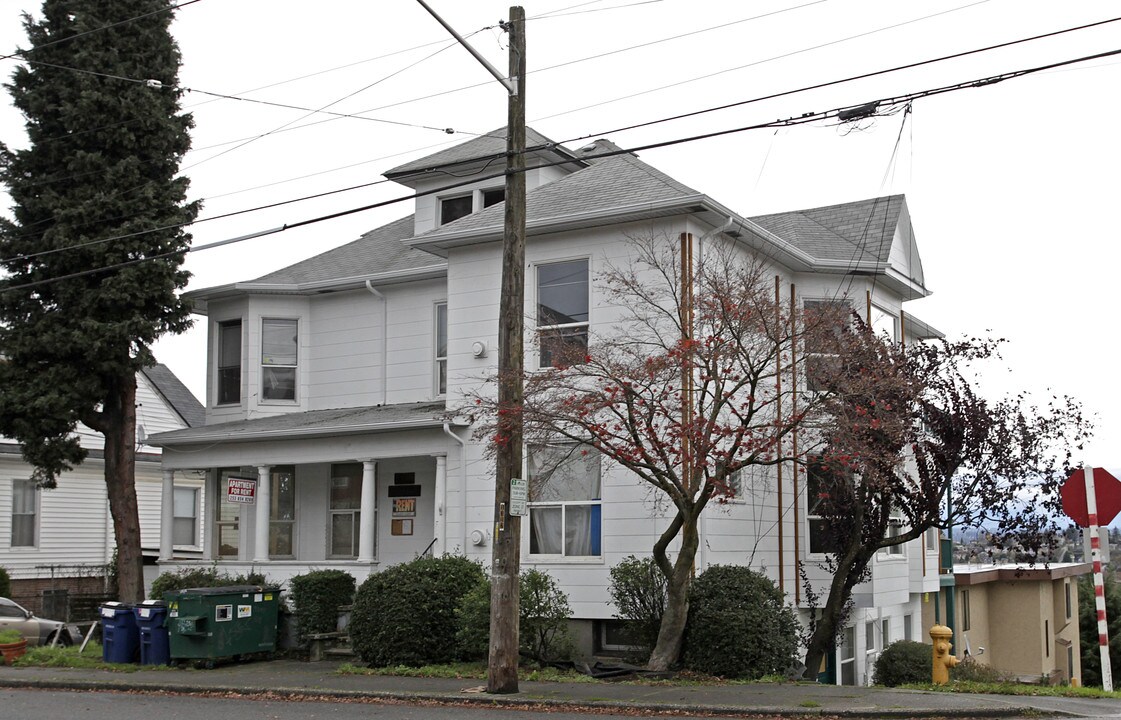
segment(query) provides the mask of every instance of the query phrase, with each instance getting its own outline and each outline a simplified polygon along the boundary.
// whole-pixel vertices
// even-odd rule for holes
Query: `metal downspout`
[[[462,551],[466,555],[468,545],[467,524],[466,520],[467,512],[467,498],[466,487],[467,483],[466,460],[466,445],[465,441],[451,431],[449,422],[443,422],[443,431],[460,445],[461,451],[460,467],[461,471],[460,502],[461,512],[461,524],[463,540]],[[444,507],[447,507],[446,496],[444,499]],[[447,523],[445,517],[445,528]]]

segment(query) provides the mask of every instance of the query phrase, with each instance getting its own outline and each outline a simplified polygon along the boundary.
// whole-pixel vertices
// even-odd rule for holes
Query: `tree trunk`
[[[676,665],[680,659],[688,615],[688,596],[699,540],[696,515],[685,515],[679,512],[681,541],[681,548],[671,571],[667,576],[667,600],[656,644],[647,664],[648,670],[665,671]],[[654,548],[654,559],[663,573],[670,565],[666,554],[667,534],[665,532]]]
[[[844,608],[850,597],[856,580],[863,572],[871,558],[871,554],[850,550],[838,563],[821,616],[808,643],[805,659],[806,672],[809,678],[815,678],[826,654],[831,650],[844,614]]]
[[[138,507],[135,483],[135,435],[136,413],[135,408],[136,386],[135,374],[118,378],[110,389],[101,415],[105,442],[105,479],[110,510],[113,520],[117,551],[118,599],[124,602],[138,602],[144,599],[143,564]]]

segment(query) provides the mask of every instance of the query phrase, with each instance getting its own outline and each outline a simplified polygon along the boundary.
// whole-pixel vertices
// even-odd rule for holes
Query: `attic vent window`
[[[482,191],[482,204],[483,208],[486,208],[504,201],[505,197],[505,188],[500,187],[500,188],[491,189]]]

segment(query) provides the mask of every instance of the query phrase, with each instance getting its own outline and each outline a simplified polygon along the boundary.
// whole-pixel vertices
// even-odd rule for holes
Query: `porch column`
[[[434,555],[438,557],[446,554],[446,507],[447,485],[447,455],[436,455],[436,461],[434,511],[434,534],[435,540]]]
[[[376,461],[366,459],[363,463],[363,471],[360,504],[360,526],[358,562],[370,563],[374,561],[375,541],[375,534],[377,522],[376,484]]]
[[[174,489],[174,470],[164,469],[162,476],[160,536],[159,561],[167,561],[173,558]]]
[[[270,472],[271,466],[258,466],[258,486],[256,491],[255,534],[252,560],[255,562],[267,562],[269,558],[270,500],[271,489],[270,484]]]

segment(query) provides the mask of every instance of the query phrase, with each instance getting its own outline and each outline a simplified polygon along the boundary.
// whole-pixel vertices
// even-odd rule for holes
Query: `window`
[[[1051,640],[1050,633],[1049,620],[1045,620],[1044,623],[1045,654],[1045,657],[1050,657]]]
[[[969,594],[968,589],[962,589],[960,592],[960,611],[962,622],[962,626],[961,628],[963,632],[970,630],[970,617]]]
[[[835,482],[832,471],[823,464],[815,461],[810,463],[807,469],[806,491],[807,495],[807,517],[809,528],[809,552],[813,554],[831,553],[836,551],[835,541],[830,532],[827,521],[823,515],[830,490],[830,485]]]
[[[840,684],[845,685],[852,686],[856,685],[855,659],[855,627],[850,626],[844,629],[840,649]]]
[[[912,616],[910,615],[906,615],[903,622],[904,632],[904,640],[909,641],[913,641]]]
[[[1065,580],[1064,583],[1065,609],[1065,618],[1069,620],[1072,616],[1072,603],[1071,584],[1069,580]]]
[[[13,479],[12,484],[12,508],[11,547],[36,547],[36,542],[38,499],[38,489],[33,481],[29,479]]]
[[[262,392],[261,396],[263,400],[295,400],[296,378],[298,346],[298,321],[294,319],[262,319]]]
[[[440,225],[447,224],[472,213],[473,207],[473,198],[471,194],[440,199],[439,203],[440,209]]]
[[[197,528],[198,488],[175,487],[173,494],[173,518],[172,539],[173,545],[197,546]]]
[[[215,526],[216,554],[217,558],[237,558],[239,554],[239,525],[242,503],[230,502],[228,491],[230,478],[242,478],[257,483],[257,473],[255,468],[226,468],[219,470],[218,501],[214,503],[216,519]]]
[[[599,453],[585,446],[558,445],[531,448],[528,454],[530,547],[530,555],[548,555],[566,557],[597,557],[601,555],[601,482]]]
[[[811,391],[826,390],[826,380],[835,373],[839,360],[835,341],[850,320],[851,307],[847,301],[839,300],[806,300],[803,304],[804,313],[803,318],[804,322],[806,390]]]
[[[579,362],[587,354],[589,310],[589,263],[586,259],[539,265],[537,269],[537,325],[539,334],[541,367],[551,367],[557,364]]]
[[[925,536],[926,550],[930,552],[938,552],[938,546],[939,532],[938,528],[931,528],[926,531]]]
[[[435,307],[435,387],[437,395],[445,395],[447,391],[447,370],[448,348],[447,325],[447,303],[438,303]]]
[[[886,648],[890,643],[890,619],[883,619],[881,622],[881,648]]]
[[[360,512],[363,465],[359,463],[333,464],[331,470],[330,493],[330,555],[334,558],[354,558],[358,556],[361,517]]]
[[[504,201],[505,199],[505,187],[501,187],[482,191],[482,207],[486,208]]]
[[[296,495],[294,466],[275,466],[270,471],[270,498],[269,557],[274,558],[294,557],[295,499]]]
[[[217,404],[235,404],[240,402],[241,379],[242,345],[242,325],[241,320],[232,320],[218,323],[217,397]]]
[[[903,534],[903,527],[905,520],[901,511],[897,508],[892,508],[889,519],[888,526],[886,533],[887,538],[895,538]],[[890,545],[885,548],[886,553],[891,556],[903,556],[905,549],[905,544],[901,543]]]
[[[875,305],[872,304],[870,318],[870,329],[878,336],[886,335],[893,342],[898,340],[898,319],[894,314]]]
[[[867,622],[865,625],[865,631],[866,639],[865,637],[866,653],[874,653],[876,649],[875,634],[875,622]]]

